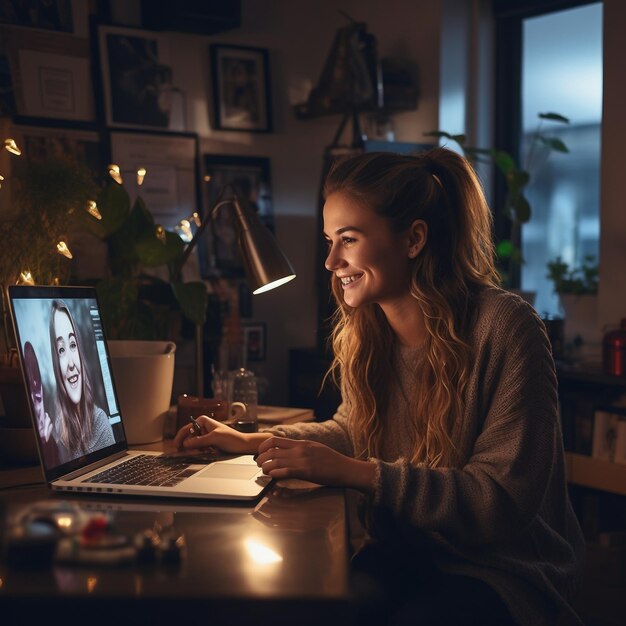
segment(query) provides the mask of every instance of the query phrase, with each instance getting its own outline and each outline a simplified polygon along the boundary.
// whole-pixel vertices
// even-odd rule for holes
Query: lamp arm
[[[216,212],[224,205],[233,203],[233,199],[231,198],[223,200],[221,199],[229,186],[226,186],[219,195],[215,204],[209,212],[196,231],[192,239],[184,251],[178,266],[179,270],[184,266],[191,253],[197,244],[200,238],[213,218]]]

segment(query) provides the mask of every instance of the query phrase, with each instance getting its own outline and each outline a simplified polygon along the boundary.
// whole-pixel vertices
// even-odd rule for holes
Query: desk
[[[40,570],[24,570],[7,564],[4,555],[0,562],[0,614],[5,624],[33,624],[52,616],[54,624],[65,616],[68,623],[106,623],[113,626],[123,623],[177,625],[182,619],[214,624],[294,624],[352,623],[352,612],[348,587],[348,539],[344,490],[328,488],[313,488],[304,482],[288,482],[272,485],[261,500],[254,505],[203,503],[180,500],[60,496],[37,484],[0,491],[0,527],[30,504],[41,499],[63,500],[78,505],[82,510],[106,512],[117,527],[126,534],[135,534],[158,523],[161,527],[173,526],[185,535],[188,553],[178,566],[158,564],[106,566],[56,564]],[[38,466],[23,469],[0,471],[0,485],[34,483],[42,478]],[[264,559],[253,551],[255,546],[270,550],[275,559]]]

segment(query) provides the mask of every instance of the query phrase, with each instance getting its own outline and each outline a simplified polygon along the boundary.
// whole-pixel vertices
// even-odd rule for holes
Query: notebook
[[[95,289],[90,287],[9,286],[8,297],[42,469],[47,483],[52,490],[84,493],[231,500],[256,500],[269,483],[271,478],[263,475],[251,455],[227,457],[218,453],[164,455],[158,452],[129,450],[125,434],[123,417],[117,397],[105,335]]]

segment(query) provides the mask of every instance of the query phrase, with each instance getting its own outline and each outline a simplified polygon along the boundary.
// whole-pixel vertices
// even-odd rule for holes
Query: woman
[[[27,341],[24,345],[24,372],[32,402],[32,406],[35,414],[39,439],[39,445],[46,467],[50,468],[59,465],[59,453],[54,432],[54,427],[48,413],[45,408],[42,378],[37,356],[31,342]]]
[[[82,357],[78,330],[67,305],[61,300],[54,300],[51,306],[50,323],[49,327],[53,367],[57,389],[61,445],[63,453],[61,461],[65,462],[113,444],[114,436],[106,413],[100,408],[96,406],[86,365]]]
[[[325,266],[333,273],[332,286],[337,305],[333,329],[334,371],[339,377],[343,401],[332,421],[279,427],[272,433],[241,434],[206,417],[199,419],[204,435],[194,438],[182,428],[175,442],[184,447],[216,446],[230,452],[256,452],[263,471],[274,478],[296,477],[324,484],[355,488],[364,494],[366,527],[373,541],[356,559],[357,581],[369,576],[365,589],[371,590],[371,572],[378,580],[378,590],[388,601],[385,614],[393,624],[580,624],[570,603],[580,571],[583,539],[568,499],[552,356],[542,323],[529,305],[514,295],[497,288],[491,216],[474,171],[462,157],[442,148],[415,156],[370,152],[337,163],[325,184],[324,229],[329,248]],[[382,616],[370,611],[374,623]]]

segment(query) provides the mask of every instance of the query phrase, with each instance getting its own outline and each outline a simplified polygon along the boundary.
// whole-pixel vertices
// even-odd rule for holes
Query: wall
[[[242,0],[242,28],[210,37],[175,34],[171,45],[176,83],[186,92],[190,129],[201,136],[201,153],[267,156],[271,159],[273,195],[277,239],[296,269],[297,279],[277,290],[254,296],[254,321],[266,322],[268,331],[268,353],[266,362],[254,363],[254,369],[270,381],[268,403],[284,404],[287,400],[289,348],[314,346],[317,318],[317,305],[314,282],[316,240],[319,235],[315,224],[323,151],[330,144],[341,119],[337,116],[301,121],[295,118],[292,105],[306,100],[309,91],[317,82],[337,29],[347,23],[338,9],[367,24],[369,32],[377,36],[379,55],[409,58],[419,66],[421,93],[417,110],[394,115],[396,140],[418,142],[425,140],[422,133],[438,127],[439,60],[439,2],[392,0],[382,3],[375,0],[320,0],[316,2],[294,2],[290,0]],[[209,55],[208,44],[214,42],[269,48],[275,130],[270,134],[261,134],[215,131],[210,128],[208,115]]]
[[[626,208],[624,198],[623,156],[626,133],[626,121],[624,114],[626,107],[626,84],[624,80],[623,58],[626,53],[626,40],[623,35],[626,22],[626,5],[620,0],[604,0],[604,56],[601,184],[600,284],[599,293],[599,324],[617,324],[621,318],[626,317]]]

